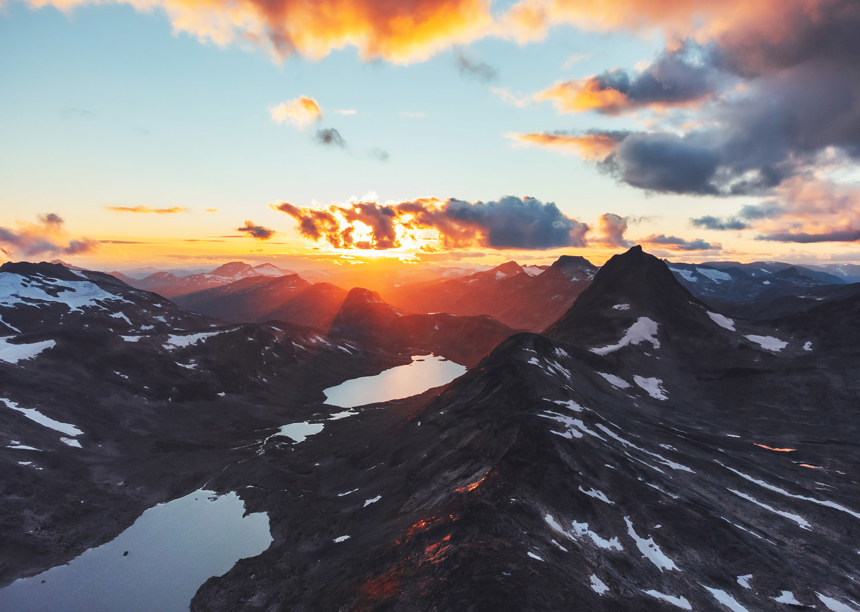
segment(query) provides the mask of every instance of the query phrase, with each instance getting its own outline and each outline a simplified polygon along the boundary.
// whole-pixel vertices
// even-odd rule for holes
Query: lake
[[[157,610],[161,612],[187,610],[194,594],[208,578],[226,573],[239,559],[256,556],[266,550],[272,541],[266,513],[253,513],[244,517],[244,503],[234,492],[218,497],[212,491],[199,490],[186,496],[148,509],[131,526],[110,542],[88,550],[65,565],[55,567],[33,577],[19,580],[0,590],[0,610],[47,612],[54,611],[79,612]]]
[[[431,388],[446,384],[465,373],[466,367],[435,355],[412,356],[412,363],[388,369],[374,376],[362,377],[346,381],[336,386],[324,390],[327,404],[347,408],[408,397],[419,394]]]

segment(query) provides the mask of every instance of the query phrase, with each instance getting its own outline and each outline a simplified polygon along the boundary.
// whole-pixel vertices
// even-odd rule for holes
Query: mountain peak
[[[591,284],[579,297],[567,313],[547,330],[547,335],[555,339],[571,342],[575,340],[590,343],[606,342],[617,335],[619,325],[625,325],[639,317],[647,317],[660,323],[709,325],[704,310],[698,307],[700,303],[676,279],[665,263],[656,257],[645,252],[637,245],[626,252],[612,257],[596,274]]]
[[[233,277],[241,274],[246,275],[255,274],[253,267],[246,263],[239,261],[231,262],[221,265],[211,272],[211,274],[224,277]]]

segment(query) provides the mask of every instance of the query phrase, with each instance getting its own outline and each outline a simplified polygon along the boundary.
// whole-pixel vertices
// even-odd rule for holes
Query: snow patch
[[[642,555],[662,571],[665,570],[679,570],[675,563],[667,556],[662,551],[652,538],[644,539],[637,534],[629,517],[625,516],[624,519],[628,529],[628,534],[635,542]]]
[[[736,331],[735,327],[735,323],[733,319],[724,316],[720,314],[707,311],[708,316],[719,326],[731,331]]]
[[[811,528],[809,523],[802,517],[796,514],[780,510],[757,500],[753,497],[733,489],[727,489],[732,493],[771,512],[795,522],[802,528],[809,531]]]
[[[843,603],[835,599],[816,592],[816,595],[821,602],[830,610],[834,612],[858,612],[858,608],[853,607]]]
[[[74,437],[85,433],[73,425],[57,421],[46,416],[34,409],[19,407],[17,403],[5,398],[0,398],[0,401],[4,402],[11,409],[21,413],[29,419],[43,426],[67,435],[67,436]]]
[[[596,575],[592,574],[590,578],[591,587],[597,594],[601,596],[608,591],[609,591],[609,587],[599,578]]]
[[[806,341],[802,347],[804,351],[811,351],[812,349],[812,342],[810,341]]]
[[[682,276],[686,281],[694,283],[699,280],[694,276],[694,272],[688,270],[677,268],[670,268],[671,271]]]
[[[669,595],[653,590],[642,591],[646,594],[650,596],[667,602],[679,608],[686,610],[693,610],[689,602],[686,598]]]
[[[637,385],[648,393],[652,397],[659,400],[667,400],[668,396],[665,390],[662,386],[662,381],[658,378],[655,377],[649,378],[634,375],[634,381]]]
[[[365,500],[363,507],[366,507],[377,502],[382,499],[382,495],[377,495],[379,496]]]
[[[733,612],[749,612],[746,608],[738,603],[733,597],[726,592],[719,589],[708,587],[704,585],[700,585],[705,589],[721,604]]]
[[[604,347],[591,348],[590,351],[599,355],[605,355],[632,344],[639,344],[643,342],[650,342],[655,349],[660,348],[660,343],[656,336],[659,324],[648,317],[639,317],[625,333],[619,342],[613,345],[609,345]]]
[[[200,342],[210,337],[218,335],[227,330],[219,330],[221,331],[209,332],[203,332],[185,335],[169,335],[167,341],[164,345],[164,348],[169,350],[173,348],[184,348]]]
[[[737,576],[737,583],[742,587],[746,589],[750,589],[752,588],[749,582],[753,577],[753,574],[746,574],[748,575]]]
[[[698,273],[705,276],[711,280],[718,283],[725,282],[733,280],[731,276],[727,273],[715,269],[707,268],[701,268],[697,267],[696,270]]]
[[[802,605],[794,596],[792,592],[787,590],[782,590],[780,595],[777,597],[772,597],[773,600],[779,603],[794,605]]]
[[[775,352],[782,350],[789,343],[771,336],[747,335],[744,337],[755,343],[759,344],[763,348]]]
[[[614,310],[625,311],[630,309],[630,305],[625,303],[621,304],[617,304],[612,307]]]
[[[138,336],[122,335],[121,337],[124,341],[134,343],[141,341],[139,340],[144,336]]]
[[[349,535],[343,535],[338,537],[333,540],[333,543],[341,543],[350,539],[352,537]]]
[[[128,302],[124,298],[105,291],[95,284],[88,281],[64,281],[70,284],[64,284],[54,279],[38,274],[28,277],[13,273],[0,273],[0,302],[5,306],[14,306],[19,304],[34,305],[40,306],[46,304],[52,303],[65,305],[72,312],[82,312],[83,308],[107,309],[101,302]],[[47,289],[59,294],[54,297]]]
[[[631,385],[621,377],[608,373],[596,372],[613,386],[620,389],[626,389],[631,387]]]
[[[7,338],[0,338],[0,361],[4,361],[16,365],[19,361],[31,359],[35,357],[45,350],[54,347],[57,343],[53,340],[48,340],[26,344],[13,344],[8,342]]]
[[[537,555],[529,551],[527,554],[529,557],[535,559],[535,560],[544,561],[544,559]]]
[[[593,488],[587,491],[580,486],[579,487],[579,491],[588,496],[602,501],[610,505],[614,505],[614,502],[612,501],[601,491]]]

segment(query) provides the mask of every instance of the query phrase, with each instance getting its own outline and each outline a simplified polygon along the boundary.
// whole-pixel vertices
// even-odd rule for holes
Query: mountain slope
[[[719,324],[679,285],[661,262],[635,249],[610,261],[578,304],[546,336],[523,334],[511,337],[438,397],[381,404],[326,426],[326,437],[313,437],[288,450],[271,448],[260,458],[224,473],[218,485],[229,491],[250,480],[254,486],[245,497],[251,509],[269,511],[275,542],[262,556],[240,562],[228,575],[208,581],[194,599],[192,609],[228,609],[251,597],[255,606],[355,610],[544,610],[549,609],[636,610],[711,609],[783,610],[785,601],[844,610],[860,601],[856,577],[856,532],[860,525],[860,489],[850,469],[860,458],[856,444],[857,350],[842,371],[818,367],[814,354],[798,345],[809,331],[764,327],[731,330]],[[617,311],[661,320],[653,336],[661,343],[631,342],[610,351],[592,351],[620,338]],[[275,499],[263,492],[274,469],[289,484]],[[788,338],[782,349],[768,348],[745,336]],[[709,345],[712,350],[705,364],[687,362]],[[655,381],[644,368],[655,361],[664,379]]]
[[[588,284],[596,271],[594,266],[581,257],[562,256],[547,269],[533,276],[512,260],[494,268],[464,277],[404,286],[388,292],[383,297],[398,308],[417,313],[447,312],[458,315],[488,315],[515,329],[542,330],[570,307],[576,297]]]

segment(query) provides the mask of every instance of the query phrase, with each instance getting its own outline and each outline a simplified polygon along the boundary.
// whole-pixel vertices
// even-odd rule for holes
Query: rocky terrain
[[[0,581],[33,575],[117,534],[148,506],[201,488],[240,494],[248,512],[266,512],[272,537],[270,548],[204,583],[190,603],[193,610],[310,610],[718,610],[860,610],[858,396],[860,294],[849,292],[796,312],[742,320],[691,294],[664,263],[636,248],[612,258],[543,334],[517,333],[488,317],[410,315],[366,289],[348,292],[325,331],[283,323],[228,324],[181,310],[167,301],[95,273],[25,263],[0,267],[2,333],[0,455],[4,468]],[[402,362],[422,348],[472,366],[443,390],[346,411],[324,403],[324,388]],[[301,440],[272,436],[281,425],[302,420],[320,424]],[[27,408],[80,432],[44,427]]]

